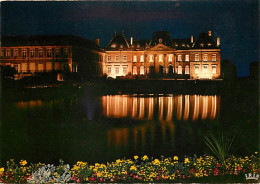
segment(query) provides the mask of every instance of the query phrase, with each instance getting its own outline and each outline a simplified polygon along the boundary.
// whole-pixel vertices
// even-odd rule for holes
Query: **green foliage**
[[[232,134],[231,136],[225,136],[223,132],[222,132],[220,136],[217,136],[212,133],[209,134],[209,136],[204,136],[205,138],[205,143],[214,155],[223,163],[224,163],[227,157],[231,155],[231,148],[233,144],[236,134]]]

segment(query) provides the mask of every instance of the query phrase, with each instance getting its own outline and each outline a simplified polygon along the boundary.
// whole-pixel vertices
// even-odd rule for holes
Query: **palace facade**
[[[149,75],[162,77],[171,76],[175,76],[178,78],[186,77],[192,79],[215,79],[219,78],[221,74],[220,67],[220,59],[221,55],[220,50],[220,38],[214,39],[210,31],[207,33],[200,33],[197,38],[192,36],[187,39],[172,39],[169,32],[163,31],[153,33],[152,40],[136,40],[132,37],[128,40],[124,34],[125,33],[117,34],[116,32],[111,40],[103,50],[101,63],[102,69],[102,74],[114,78],[127,75],[132,76],[142,76]]]
[[[74,36],[66,35],[60,35],[56,36],[6,36],[1,38],[0,64],[4,66],[9,65],[15,68],[19,77],[27,76],[32,75],[38,72],[49,72],[53,71],[64,72],[79,72],[85,75],[97,75],[98,68],[97,66],[99,59],[99,55],[100,51],[99,46],[99,40],[93,41],[83,38]]]

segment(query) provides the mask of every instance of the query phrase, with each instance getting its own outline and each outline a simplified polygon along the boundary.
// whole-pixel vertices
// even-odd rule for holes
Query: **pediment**
[[[149,51],[172,51],[176,50],[163,44],[160,43],[156,45],[155,46],[145,50]]]

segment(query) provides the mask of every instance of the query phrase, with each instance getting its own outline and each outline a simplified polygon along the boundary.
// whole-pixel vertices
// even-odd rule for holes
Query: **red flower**
[[[241,168],[239,165],[237,169],[238,170],[239,170],[240,172]]]
[[[71,179],[74,180],[75,180],[75,177],[73,175]]]
[[[80,181],[80,179],[78,179],[77,182],[78,184]]]
[[[130,173],[130,176],[133,176],[133,173]]]

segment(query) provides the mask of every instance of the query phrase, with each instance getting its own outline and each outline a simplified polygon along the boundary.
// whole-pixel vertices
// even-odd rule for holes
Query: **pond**
[[[226,135],[231,134],[236,134],[236,140],[233,147],[236,154],[250,154],[258,150],[258,107],[255,102],[251,103],[254,97],[240,94],[240,96],[219,94],[214,95],[188,94],[139,94],[117,95],[98,95],[87,87],[75,95],[70,95],[58,97],[42,98],[27,100],[20,100],[2,104],[1,127],[1,164],[12,158],[16,160],[25,159],[30,162],[57,163],[60,158],[71,164],[79,160],[91,163],[112,161],[119,158],[131,158],[135,155],[141,156],[145,154],[155,157],[176,155],[180,157],[187,155],[210,153],[205,146],[204,137],[210,133],[222,132]],[[49,93],[42,93],[43,97]]]

